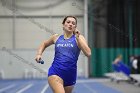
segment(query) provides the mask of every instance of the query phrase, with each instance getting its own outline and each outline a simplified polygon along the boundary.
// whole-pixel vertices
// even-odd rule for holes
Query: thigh
[[[63,81],[59,76],[55,75],[52,75],[48,77],[48,82],[54,93],[65,93],[65,91],[63,85]]]
[[[65,93],[72,93],[72,91],[74,87],[75,86],[66,86],[65,88],[64,86]]]

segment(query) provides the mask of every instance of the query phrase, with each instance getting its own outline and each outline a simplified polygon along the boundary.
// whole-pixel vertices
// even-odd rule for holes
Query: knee
[[[66,92],[62,90],[58,91],[59,90],[52,92],[54,93],[64,93]]]

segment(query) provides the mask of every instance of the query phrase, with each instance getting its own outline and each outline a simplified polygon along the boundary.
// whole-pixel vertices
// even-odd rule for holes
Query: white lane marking
[[[89,85],[83,84],[84,88],[85,87],[90,91],[92,92],[90,93],[97,93],[97,91],[96,91],[88,86]]]
[[[28,84],[27,86],[16,92],[17,93],[21,93],[28,89],[32,86],[34,85],[32,84]]]
[[[41,93],[45,93],[46,89],[47,90],[49,86],[49,84],[46,84],[42,91],[41,92]]]
[[[11,88],[15,86],[15,84],[11,84],[13,85],[10,85],[1,89],[0,88],[0,92],[4,91]]]
[[[83,83],[96,82],[106,82],[110,80],[108,79],[90,79],[86,80],[77,80],[77,83]]]

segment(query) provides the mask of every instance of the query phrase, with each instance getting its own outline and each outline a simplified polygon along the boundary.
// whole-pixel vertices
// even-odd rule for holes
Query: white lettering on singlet
[[[65,43],[67,44],[57,44],[57,47],[74,47],[74,45],[70,43]]]

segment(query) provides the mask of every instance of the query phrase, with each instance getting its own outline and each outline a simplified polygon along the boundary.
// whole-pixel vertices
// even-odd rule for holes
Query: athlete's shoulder
[[[53,34],[52,37],[55,38],[59,37],[59,34]]]
[[[61,35],[57,34],[53,34],[55,35],[52,35],[52,37],[54,41],[54,44],[57,40]]]

